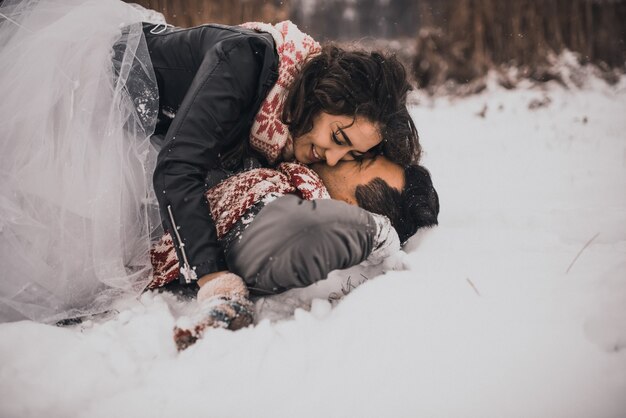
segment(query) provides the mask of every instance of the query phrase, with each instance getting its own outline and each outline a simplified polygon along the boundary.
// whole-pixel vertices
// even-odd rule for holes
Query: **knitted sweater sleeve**
[[[234,35],[207,50],[190,87],[167,133],[164,145],[159,154],[153,180],[165,229],[171,231],[181,266],[182,273],[188,281],[226,268],[222,251],[218,244],[214,222],[211,218],[205,194],[207,187],[205,183],[208,172],[219,167],[219,153],[240,141],[247,140],[247,135],[240,131],[248,126],[240,121],[246,118],[257,101],[260,74],[263,67],[263,48],[246,37]]]

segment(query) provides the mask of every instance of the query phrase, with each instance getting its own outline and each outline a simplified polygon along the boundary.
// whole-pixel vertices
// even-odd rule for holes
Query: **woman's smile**
[[[314,144],[312,144],[311,147],[311,158],[312,162],[318,162],[323,160],[323,157],[322,157],[318,154]]]

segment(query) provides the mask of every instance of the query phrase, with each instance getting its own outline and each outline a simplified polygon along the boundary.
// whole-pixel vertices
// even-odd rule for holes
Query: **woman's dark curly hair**
[[[407,80],[404,66],[393,56],[387,56],[378,52],[348,51],[330,44],[323,46],[321,54],[307,61],[295,79],[290,88],[284,104],[282,122],[288,125],[292,137],[296,138],[312,130],[314,118],[322,111],[334,115],[346,115],[355,118],[359,116],[379,125],[383,141],[374,151],[401,165],[407,165],[419,161],[421,150],[417,131],[406,107],[407,92],[412,89]]]

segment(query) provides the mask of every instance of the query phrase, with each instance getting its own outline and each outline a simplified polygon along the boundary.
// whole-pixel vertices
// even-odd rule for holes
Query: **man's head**
[[[315,164],[311,167],[321,178],[333,199],[342,200],[350,204],[357,205],[371,212],[381,214],[388,217],[397,231],[402,243],[406,242],[419,228],[436,225],[439,208],[438,195],[434,188],[428,170],[418,165],[412,165],[405,168],[392,162],[383,156],[379,156],[374,159],[361,162],[355,161],[342,161],[332,167],[325,164]]]

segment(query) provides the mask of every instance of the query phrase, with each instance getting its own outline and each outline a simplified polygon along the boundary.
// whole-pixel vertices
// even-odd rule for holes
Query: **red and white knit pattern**
[[[280,119],[288,89],[307,58],[313,57],[321,52],[321,46],[313,38],[299,30],[291,21],[284,21],[274,25],[256,22],[251,22],[241,25],[247,28],[270,33],[274,39],[279,57],[278,79],[262,104],[255,118],[250,134],[250,143],[252,147],[263,154],[272,165],[281,156],[281,152],[289,140],[289,132],[287,127]]]
[[[247,171],[228,178],[209,190],[206,194],[212,217],[215,223],[218,239],[224,237],[237,222],[251,207],[268,196],[281,196],[287,194],[296,194],[306,200],[331,198],[326,188],[317,174],[306,166],[298,163],[280,163],[276,170],[263,168]],[[167,232],[151,250],[151,259],[153,267],[153,279],[148,286],[148,290],[160,287],[175,280],[179,274],[179,265],[172,238]]]
[[[177,279],[179,275],[179,264],[171,234],[169,232],[164,234],[158,242],[154,244],[150,251],[151,261],[153,269],[153,277],[151,281],[147,286],[147,289],[155,289],[163,286]]]
[[[276,170],[264,168],[260,168],[239,174],[224,181],[214,187],[206,194],[210,207],[212,217],[215,223],[218,238],[222,238],[245,213],[248,209],[268,195],[273,194],[281,195],[293,192],[294,188],[289,184],[288,179],[284,174]]]
[[[298,163],[293,163],[285,162],[278,165],[277,169],[286,175],[289,183],[295,188],[292,193],[296,193],[303,199],[307,200],[320,199],[329,199],[331,198],[326,188],[318,174],[305,165]]]

